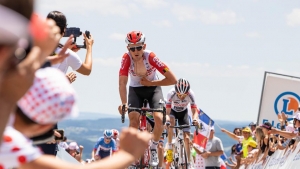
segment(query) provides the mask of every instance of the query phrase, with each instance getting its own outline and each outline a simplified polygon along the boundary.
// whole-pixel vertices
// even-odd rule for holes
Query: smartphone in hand
[[[53,130],[55,131],[59,133],[60,133],[61,137],[59,137],[55,136],[55,140],[58,141],[59,141],[63,140],[64,136],[64,130],[55,129],[57,130]]]

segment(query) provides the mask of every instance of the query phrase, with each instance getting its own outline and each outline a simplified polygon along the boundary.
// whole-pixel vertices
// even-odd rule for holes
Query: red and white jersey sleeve
[[[179,99],[176,94],[175,88],[173,88],[168,92],[167,97],[167,99],[166,108],[172,108],[174,111],[179,112],[186,110],[188,105],[190,104],[191,108],[197,108],[197,106],[195,102],[194,92],[190,89],[186,97],[182,100]]]
[[[157,69],[155,70],[157,70],[162,74],[163,74],[168,71],[169,71],[169,69],[166,64],[165,64],[157,57],[156,56],[153,52],[151,52],[148,57],[148,60],[151,65]]]
[[[37,148],[32,145],[32,141],[27,138],[21,133],[13,128],[14,127],[7,126],[6,128],[2,139],[2,143],[0,149],[0,169],[14,168],[18,168],[19,166],[23,164],[28,163],[38,158],[42,155],[42,151],[38,148]]]
[[[125,53],[122,58],[121,65],[119,72],[119,76],[128,76],[129,70],[131,64],[131,60],[129,55],[127,54],[129,53]]]

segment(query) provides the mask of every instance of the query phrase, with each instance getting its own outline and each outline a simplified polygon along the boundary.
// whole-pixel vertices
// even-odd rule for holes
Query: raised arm
[[[237,141],[239,141],[240,138],[236,135],[234,133],[230,132],[227,130],[223,128],[220,130],[229,136],[229,137]]]
[[[86,37],[87,36],[83,33],[84,38],[86,45],[86,51],[87,49],[86,54],[85,61],[83,62],[81,66],[77,71],[78,72],[84,75],[90,75],[92,68],[92,48],[94,41],[93,37],[90,34],[90,39]]]
[[[272,134],[278,134],[286,138],[291,139],[297,136],[297,134],[286,131],[276,130],[278,129],[272,128],[271,131]]]

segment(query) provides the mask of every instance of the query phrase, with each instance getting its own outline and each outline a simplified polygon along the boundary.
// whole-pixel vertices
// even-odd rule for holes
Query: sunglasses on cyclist
[[[110,137],[105,137],[105,139],[109,140],[113,139]]]
[[[142,50],[143,46],[138,46],[136,47],[129,47],[128,49],[133,52],[135,52],[135,50],[140,51]]]
[[[181,94],[182,93],[177,93],[177,96],[180,97],[186,97],[187,95],[187,93]]]

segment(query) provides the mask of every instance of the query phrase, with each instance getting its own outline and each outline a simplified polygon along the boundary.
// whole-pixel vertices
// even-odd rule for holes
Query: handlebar
[[[188,128],[192,126],[194,126],[196,131],[196,135],[198,135],[198,125],[191,124],[193,125],[185,125],[171,126],[168,127],[172,128],[177,128],[181,130],[185,129],[183,128]]]
[[[139,108],[132,107],[128,107],[129,112],[130,110],[133,111],[140,111],[155,112],[163,112],[163,109],[154,109],[145,107]]]
[[[123,124],[125,120],[125,105],[122,105],[122,111],[121,120]]]

